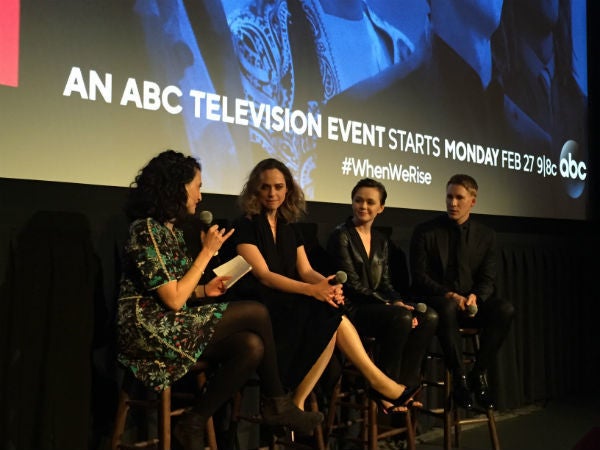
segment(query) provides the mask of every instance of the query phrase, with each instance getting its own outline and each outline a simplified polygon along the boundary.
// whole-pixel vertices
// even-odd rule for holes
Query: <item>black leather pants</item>
[[[423,358],[437,327],[438,319],[436,313],[431,307],[420,320],[416,328],[412,329],[412,312],[402,307],[379,304],[358,305],[350,318],[361,336],[373,336],[376,341],[376,363],[389,377],[402,384],[413,386],[419,383]]]
[[[464,374],[464,367],[462,355],[462,342],[458,331],[460,327],[472,327],[481,329],[480,348],[474,369],[483,372],[487,370],[509,331],[510,325],[515,313],[514,306],[509,302],[499,298],[493,297],[484,302],[478,303],[478,314],[471,319],[463,312],[459,310],[455,301],[440,297],[432,297],[427,299],[427,304],[437,311],[439,318],[439,323],[437,333],[445,358],[446,365],[453,373]]]

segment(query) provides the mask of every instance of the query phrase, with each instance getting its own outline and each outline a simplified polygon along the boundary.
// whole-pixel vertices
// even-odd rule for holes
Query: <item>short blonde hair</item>
[[[463,186],[473,197],[477,196],[478,189],[478,185],[475,179],[469,175],[463,174],[454,174],[448,181],[446,187],[452,184],[457,185]]]

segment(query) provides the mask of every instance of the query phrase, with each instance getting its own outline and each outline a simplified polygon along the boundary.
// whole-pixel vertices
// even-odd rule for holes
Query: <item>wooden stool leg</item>
[[[454,437],[454,447],[459,448],[460,446],[460,438],[461,426],[458,408],[454,407],[453,409]]]
[[[328,410],[326,420],[324,434],[324,440],[328,442],[332,435],[333,427],[334,427],[336,414],[338,413],[338,405],[340,398],[342,381],[342,377],[340,376],[334,387],[330,398]]]
[[[207,419],[205,431],[206,433],[206,442],[210,450],[217,450],[217,444],[216,433],[212,416]],[[207,376],[206,371],[202,370],[197,373],[196,377],[196,381],[198,389],[201,390],[205,385],[207,381]],[[234,412],[239,412],[239,404],[241,401],[241,394],[237,393],[234,397]]]
[[[444,425],[444,450],[450,450],[452,446],[451,444],[452,436],[452,400],[451,375],[449,370],[445,368],[444,405],[443,419]]]
[[[368,450],[378,450],[378,435],[377,412],[377,405],[375,401],[369,399],[368,410],[368,435],[367,440],[368,446]]]
[[[489,409],[486,413],[488,418],[488,427],[490,435],[492,442],[492,446],[493,450],[500,450],[500,445],[498,437],[497,432],[494,414],[493,415],[493,410]]]
[[[407,438],[407,450],[416,450],[416,434],[415,425],[413,421],[412,410],[411,407],[406,416],[406,424],[407,432],[406,430]]]
[[[378,450],[380,441],[404,434],[408,437],[406,439],[410,450],[414,450],[416,445],[415,426],[411,416],[412,411],[405,412],[407,426],[399,426],[391,421],[378,422],[378,402],[370,398],[368,383],[357,369],[348,363],[344,368],[333,390],[328,411],[326,427],[327,443],[331,436],[335,436],[334,429],[346,431],[347,435],[340,438],[360,442],[362,450]],[[373,357],[372,347],[375,342],[374,338],[365,337],[363,341],[370,357]],[[342,392],[342,388],[346,384],[343,380],[345,374],[351,375],[353,387],[347,392]],[[360,419],[353,415],[351,419],[345,420],[344,412],[346,409],[356,412],[360,411]],[[359,425],[359,430],[349,430],[355,425]],[[352,432],[358,431],[358,436]]]
[[[206,437],[208,446],[210,450],[217,450],[217,445],[216,434],[214,426],[214,422],[212,416],[207,420],[206,427]]]
[[[144,395],[139,395],[142,386],[134,377],[132,373],[127,372],[119,395],[117,409],[111,443],[111,450],[119,450],[123,447],[132,448],[152,448],[160,450],[171,450],[172,432],[171,422],[173,417],[181,414],[185,411],[184,407],[173,410],[173,395],[177,395],[170,386],[157,395],[144,387]],[[147,440],[139,440],[126,445],[123,441],[128,415],[132,409],[144,409],[146,414],[156,412],[156,436],[147,429],[143,430]],[[212,418],[208,418],[206,425],[206,437],[211,450],[217,450],[216,437]],[[204,372],[204,366],[200,367],[200,362],[196,368],[200,388],[206,380],[206,376]],[[143,421],[146,429],[149,421]]]
[[[372,406],[374,405],[369,398],[365,395],[363,395],[361,401],[362,408],[361,411],[361,422],[360,433],[362,445],[363,449],[368,450],[369,444],[373,439],[372,437],[375,431],[370,426],[372,419],[373,413]]]
[[[461,412],[459,407],[454,402],[452,396],[452,374],[445,366],[443,380],[436,376],[432,376],[432,380],[424,380],[427,387],[444,387],[444,401],[443,408],[423,408],[420,412],[443,420],[444,440],[444,450],[460,447],[460,436],[463,425],[487,422],[491,442],[493,450],[499,450],[500,446],[498,438],[493,410],[483,410],[475,405],[473,411]],[[479,347],[479,330],[469,328],[460,330],[461,337],[466,339],[466,344],[462,350],[465,365],[475,363]],[[429,352],[425,361],[437,361],[444,362],[443,352]],[[479,417],[474,417],[472,412],[481,413]],[[470,342],[472,349],[468,346]]]
[[[127,417],[129,410],[129,395],[122,388],[119,394],[118,401],[118,405],[116,414],[114,428],[113,433],[111,441],[111,450],[118,450],[122,440],[126,425]]]
[[[315,429],[314,432],[317,448],[319,450],[325,450],[323,427],[320,423]],[[319,412],[319,407],[316,395],[314,391],[310,393],[309,401],[309,405],[310,411],[315,412]]]
[[[162,391],[160,395],[160,400],[158,408],[159,432],[159,450],[171,450],[171,387],[169,386]]]

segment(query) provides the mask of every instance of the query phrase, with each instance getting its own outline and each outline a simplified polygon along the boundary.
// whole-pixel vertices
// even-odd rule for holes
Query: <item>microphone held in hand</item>
[[[209,229],[212,224],[213,220],[213,214],[209,211],[205,210],[198,212],[198,218],[203,230],[205,231]]]
[[[468,315],[469,317],[473,317],[477,314],[478,310],[477,304],[471,304],[466,307],[467,316]]]
[[[404,302],[406,305],[411,306],[414,308],[412,312],[414,316],[421,316],[426,313],[428,308],[426,304],[421,302],[417,303],[408,302]]]
[[[413,306],[416,313],[424,314],[427,310],[427,305],[424,303],[418,302],[420,303],[408,303],[408,305]]]
[[[210,211],[206,210],[205,210],[198,212],[198,217],[201,227],[202,231],[207,232],[209,228],[213,225],[213,215]],[[217,250],[214,254],[216,257],[219,253]]]
[[[337,271],[335,277],[329,280],[329,284],[331,285],[344,284],[347,280],[347,274],[343,271],[339,270],[341,271]]]

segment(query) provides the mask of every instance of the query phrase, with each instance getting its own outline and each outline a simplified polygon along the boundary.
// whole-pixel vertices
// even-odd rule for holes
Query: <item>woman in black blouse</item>
[[[389,404],[404,404],[412,398],[414,390],[389,378],[370,359],[354,326],[340,311],[344,298],[341,284],[330,283],[334,276],[326,277],[314,270],[308,260],[300,233],[292,225],[304,211],[305,206],[304,195],[286,166],[278,160],[270,158],[258,163],[251,172],[239,199],[244,216],[235,223],[237,252],[251,264],[254,283],[246,294],[263,300],[271,315],[281,377],[285,386],[293,391],[293,401],[300,409],[326,367],[336,346],[340,349],[368,380],[376,397],[389,399]]]

